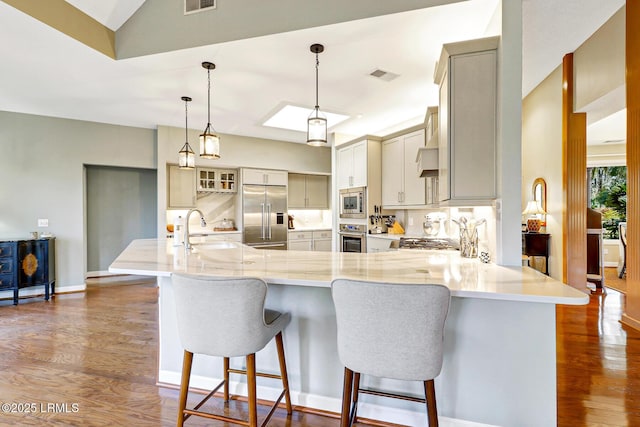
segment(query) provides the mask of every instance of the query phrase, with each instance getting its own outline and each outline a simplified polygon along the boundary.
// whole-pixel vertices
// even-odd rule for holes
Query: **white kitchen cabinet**
[[[197,192],[204,192],[229,193],[237,193],[237,185],[236,181],[237,173],[236,169],[199,168],[198,168],[197,169]]]
[[[342,189],[356,187],[367,187],[368,160],[367,139],[354,144],[343,148],[338,149],[337,154],[338,165],[337,172],[338,189]]]
[[[325,230],[313,230],[313,251],[332,251],[332,233],[330,229]]]
[[[288,203],[289,209],[329,209],[329,180],[327,175],[317,175],[288,173]]]
[[[313,231],[294,231],[290,230],[288,233],[288,249],[291,250],[312,251],[313,247]]]
[[[367,253],[383,252],[391,251],[390,247],[392,240],[388,238],[380,237],[373,235],[367,235]]]
[[[255,169],[243,168],[242,171],[243,184],[273,185],[287,185],[288,177],[287,171]]]
[[[420,129],[405,135],[401,135],[382,142],[382,207],[404,207],[425,205],[425,180],[418,175],[415,162],[418,149],[425,146],[425,129]]]
[[[471,203],[476,204],[496,199],[496,165],[497,105],[497,55],[498,37],[492,37],[444,45],[435,76],[439,89],[438,130],[439,156],[439,196],[441,201],[450,201],[454,203]]]
[[[167,164],[167,209],[187,209],[196,207],[196,173],[195,169],[180,169],[177,165]]]
[[[331,230],[325,230],[301,231],[290,230],[288,233],[288,249],[291,250],[314,251],[331,251]]]

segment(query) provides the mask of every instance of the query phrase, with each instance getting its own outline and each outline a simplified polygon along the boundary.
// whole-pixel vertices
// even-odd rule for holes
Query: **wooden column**
[[[564,56],[563,63],[562,135],[563,139],[563,193],[564,197],[563,220],[563,256],[564,262],[563,281],[568,284],[580,290],[585,290],[587,282],[586,267],[586,213],[587,203],[586,168],[586,113],[574,113],[574,83],[573,52]]]
[[[626,280],[627,284],[626,305],[621,322],[640,330],[640,80],[640,58],[638,54],[640,50],[640,1],[626,1],[626,94],[627,116],[627,138],[626,147],[627,169],[627,269]]]

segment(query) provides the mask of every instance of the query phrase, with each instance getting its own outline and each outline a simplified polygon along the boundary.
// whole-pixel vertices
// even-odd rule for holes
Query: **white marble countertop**
[[[113,273],[164,276],[170,276],[172,272],[225,276],[251,276],[263,278],[267,283],[319,287],[329,287],[332,280],[339,277],[366,280],[405,283],[434,283],[448,285],[454,297],[462,297],[575,305],[588,304],[588,295],[528,267],[508,267],[482,263],[475,259],[461,258],[458,251],[403,251],[371,253],[316,252],[255,249],[235,242],[214,242],[197,245],[188,253],[182,246],[172,247],[172,240],[158,239],[140,239],[132,242],[116,259],[108,269]]]

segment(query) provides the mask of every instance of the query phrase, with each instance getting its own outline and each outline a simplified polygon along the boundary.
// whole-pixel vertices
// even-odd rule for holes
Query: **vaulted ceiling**
[[[269,114],[284,103],[312,107],[314,103],[314,58],[308,46],[317,42],[325,44],[326,51],[320,55],[320,108],[349,115],[350,119],[331,130],[348,135],[383,134],[421,121],[428,106],[437,104],[437,93],[431,77],[443,43],[492,35],[492,21],[499,0],[470,0],[455,3],[269,35],[116,60],[110,58],[5,3],[0,1],[0,37],[11,42],[0,44],[3,65],[0,69],[0,110],[152,128],[158,125],[184,127],[184,105],[179,97],[192,96],[189,119],[192,129],[206,125],[206,72],[199,66],[202,61],[216,62],[217,68],[212,73],[212,121],[218,132],[302,142],[305,134],[261,126]],[[523,92],[524,96],[561,63],[563,54],[574,50],[624,4],[624,0],[607,1],[593,0],[523,0]],[[145,0],[65,0],[116,33],[143,4]],[[384,81],[368,75],[378,69],[398,74],[396,80]]]

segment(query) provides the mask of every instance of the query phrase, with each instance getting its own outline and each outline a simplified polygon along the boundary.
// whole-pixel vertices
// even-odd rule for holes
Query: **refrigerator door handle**
[[[265,203],[261,203],[262,214],[261,219],[261,239],[264,240],[265,240]]]
[[[271,222],[270,224],[271,216],[271,205],[269,202],[267,205],[267,239],[270,240],[271,240],[272,236],[271,231]]]

